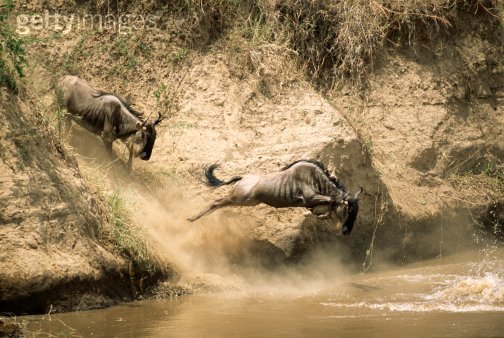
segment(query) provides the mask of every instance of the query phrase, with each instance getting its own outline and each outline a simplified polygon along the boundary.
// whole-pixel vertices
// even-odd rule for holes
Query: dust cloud
[[[224,209],[204,217],[193,223],[185,220],[202,209],[210,202],[183,190],[175,183],[159,193],[157,197],[150,196],[133,187],[123,192],[127,199],[134,202],[136,207],[135,218],[146,230],[157,252],[162,254],[164,258],[175,264],[181,272],[182,280],[189,284],[202,284],[218,291],[273,294],[278,295],[297,295],[308,294],[332,287],[342,281],[342,277],[348,274],[346,269],[337,258],[322,251],[315,252],[295,266],[284,264],[273,265],[266,268],[248,250],[252,241],[250,234],[256,224],[252,219]]]
[[[73,127],[68,139],[69,146],[74,149],[81,171],[102,189],[118,192],[127,205],[134,222],[143,229],[150,249],[160,259],[175,266],[181,275],[181,282],[193,287],[197,285],[217,291],[296,295],[309,294],[331,287],[342,281],[348,271],[334,254],[329,254],[322,251],[314,252],[294,266],[283,264],[271,264],[267,269],[249,252],[252,244],[251,232],[256,225],[252,218],[241,215],[231,209],[222,209],[191,223],[187,219],[203,209],[210,201],[183,187],[176,180],[163,184],[163,188],[153,189],[142,182],[141,173],[136,172],[143,165],[137,158],[133,163],[133,175],[128,175],[121,159],[111,162],[100,139],[84,131],[79,127]],[[114,151],[122,158],[127,156],[120,142],[114,142]]]

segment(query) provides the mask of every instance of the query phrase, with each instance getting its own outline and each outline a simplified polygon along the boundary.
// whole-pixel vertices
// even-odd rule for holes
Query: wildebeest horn
[[[153,120],[152,125],[156,125],[164,119],[164,117],[159,111],[158,113],[158,117],[154,122]],[[143,122],[141,126],[143,127],[151,118],[151,115],[153,114],[149,114],[149,115]]]
[[[152,113],[150,113],[144,121],[143,120],[142,127],[150,120]]]
[[[164,118],[164,117],[159,111],[158,114],[158,118],[151,124],[156,125],[161,122]]]
[[[353,197],[351,196],[350,196],[349,192],[346,192],[343,198],[343,200],[348,201],[349,199],[358,200],[359,195],[363,192],[363,188],[361,187],[359,187],[359,191],[357,191]]]

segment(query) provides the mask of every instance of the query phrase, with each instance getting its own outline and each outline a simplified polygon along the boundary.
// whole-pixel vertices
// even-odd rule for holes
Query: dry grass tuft
[[[276,3],[277,19],[284,32],[288,36],[293,49],[297,51],[301,60],[313,78],[330,82],[340,78],[346,78],[360,83],[372,68],[387,41],[397,45],[405,43],[414,44],[421,39],[432,39],[444,29],[449,29],[459,12],[488,15],[491,20],[502,20],[502,8],[498,6],[498,1],[458,1],[436,0],[425,1],[375,0],[354,0],[329,2],[323,1],[313,1],[290,0]]]
[[[504,10],[502,0],[438,0],[416,1],[386,0],[337,0],[333,1],[315,0],[249,0],[245,1],[227,0],[204,1],[196,0],[129,0],[123,1],[101,0],[90,0],[85,6],[90,12],[121,14],[127,13],[156,14],[160,19],[156,28],[169,33],[171,42],[182,47],[181,52],[172,52],[174,64],[188,54],[188,48],[197,51],[204,50],[221,39],[237,33],[250,45],[276,44],[294,51],[301,66],[310,78],[327,87],[342,79],[346,79],[357,84],[363,83],[367,75],[375,66],[387,44],[400,45],[406,44],[415,45],[420,41],[434,39],[444,32],[454,28],[457,20],[467,20],[467,16],[496,22],[502,27]],[[122,66],[117,73],[121,74],[138,64],[136,46],[124,45],[128,48],[113,47],[121,54],[116,56]]]

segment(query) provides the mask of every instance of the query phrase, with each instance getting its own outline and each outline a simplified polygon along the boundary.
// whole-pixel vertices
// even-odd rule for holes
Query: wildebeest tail
[[[220,164],[212,164],[204,167],[204,177],[203,182],[207,185],[213,187],[218,187],[236,182],[242,179],[242,176],[235,176],[230,179],[226,181],[223,181],[217,178],[214,174],[214,170],[218,168]]]

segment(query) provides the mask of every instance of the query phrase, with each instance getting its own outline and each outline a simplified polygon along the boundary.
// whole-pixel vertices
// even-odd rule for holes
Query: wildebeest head
[[[334,204],[331,206],[326,206],[322,205],[312,209],[312,213],[319,215],[328,212],[333,220],[337,220],[339,224],[343,223],[342,228],[342,233],[346,235],[350,234],[352,230],[358,213],[359,207],[358,203],[359,199],[359,196],[363,191],[362,187],[353,197],[349,193],[344,183],[335,176],[330,174],[328,170],[321,166],[321,168],[329,179],[334,187],[331,192],[331,196],[334,200]]]
[[[149,117],[142,123],[137,123],[137,131],[134,137],[135,156],[139,156],[141,159],[146,161],[150,159],[156,138],[156,132],[155,128],[158,123],[163,119],[163,116],[159,113],[157,120],[151,121]]]
[[[342,208],[346,213],[346,219],[342,227],[342,234],[346,235],[350,234],[353,228],[357,215],[359,208],[358,202],[359,200],[359,196],[363,191],[362,187],[353,197],[348,195],[344,197],[344,202],[336,208]]]
[[[359,207],[358,203],[359,199],[359,195],[363,192],[362,186],[359,190],[353,197],[349,195],[346,187],[342,181],[335,176],[330,175],[327,171],[326,173],[331,181],[336,187],[338,191],[342,193],[340,201],[336,199],[336,203],[334,212],[338,215],[340,219],[345,219],[342,228],[342,233],[345,235],[349,235],[352,230],[358,213]]]

